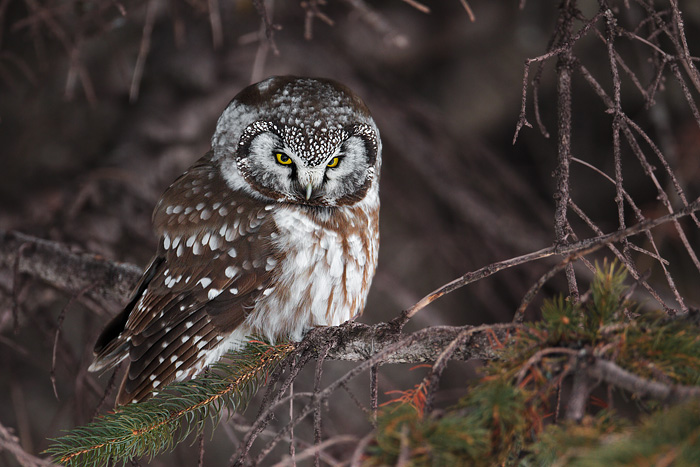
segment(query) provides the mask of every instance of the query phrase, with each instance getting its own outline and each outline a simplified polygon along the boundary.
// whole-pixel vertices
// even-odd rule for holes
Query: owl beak
[[[311,168],[300,168],[298,176],[298,183],[297,188],[299,197],[305,199],[305,202],[309,202],[322,191],[323,180],[325,172],[323,167],[320,169],[313,167]]]

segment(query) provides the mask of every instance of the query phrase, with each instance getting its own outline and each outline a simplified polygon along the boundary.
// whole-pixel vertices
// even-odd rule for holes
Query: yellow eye
[[[277,162],[282,165],[288,165],[292,164],[292,159],[287,155],[283,153],[276,153],[275,156]]]
[[[340,159],[339,157],[334,157],[327,165],[328,168],[333,168],[339,165]]]

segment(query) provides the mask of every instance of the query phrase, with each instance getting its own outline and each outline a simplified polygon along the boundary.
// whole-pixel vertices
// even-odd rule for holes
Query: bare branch
[[[587,372],[590,377],[600,380],[626,390],[636,395],[643,397],[651,397],[664,401],[669,401],[678,402],[692,398],[700,397],[700,387],[696,386],[689,386],[666,384],[657,381],[645,379],[634,374],[620,367],[613,362],[598,358],[594,363],[587,368]]]
[[[700,209],[700,197],[687,206],[671,214],[638,223],[626,229],[565,245],[555,245],[524,255],[488,265],[477,270],[466,274],[435,290],[423,298],[399,317],[394,320],[395,324],[401,326],[419,311],[442,296],[466,285],[494,274],[499,271],[532,261],[555,255],[569,256],[569,262],[591,253],[605,246],[633,235],[648,231],[657,226],[690,214]]]
[[[36,457],[26,452],[22,447],[18,438],[7,428],[0,423],[0,452],[5,451],[14,457],[20,465],[27,467],[43,467],[58,466],[50,461]]]
[[[295,461],[301,461],[320,454],[325,449],[336,444],[347,443],[355,443],[358,441],[357,437],[350,435],[339,435],[316,445],[311,446],[297,454],[295,458],[288,458],[276,463],[273,467],[295,466]]]
[[[378,33],[383,36],[383,40],[388,44],[392,45],[399,48],[406,48],[409,44],[409,40],[407,36],[401,33],[383,16],[369,5],[363,0],[343,0],[359,13],[361,19]]]
[[[146,15],[144,23],[139,51],[133,74],[129,95],[130,102],[134,102],[138,99],[141,81],[147,57],[150,50],[151,38],[157,10],[157,4],[158,0],[149,0],[146,7]]]
[[[0,230],[0,267],[11,268],[17,260],[19,272],[31,275],[67,292],[76,294],[92,284],[96,284],[90,290],[87,295],[121,301],[126,300],[143,272],[141,268],[130,264],[114,262],[93,254],[72,251],[66,245],[14,232]]]

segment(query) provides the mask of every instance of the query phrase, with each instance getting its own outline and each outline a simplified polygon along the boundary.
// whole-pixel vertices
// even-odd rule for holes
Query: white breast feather
[[[287,336],[294,340],[300,340],[304,332],[314,326],[333,326],[341,324],[356,315],[364,304],[362,293],[363,274],[357,263],[367,264],[359,236],[354,235],[350,247],[352,254],[349,258],[344,257],[342,239],[336,232],[325,230],[303,213],[292,207],[280,207],[273,215],[279,234],[275,239],[279,248],[286,253],[286,260],[278,265],[279,273],[275,290],[267,297],[260,298],[256,306],[256,311],[246,319],[245,325],[253,330],[258,330],[272,340],[278,336]],[[347,302],[343,291],[343,286],[347,291]]]
[[[363,251],[361,238],[355,233],[348,236],[349,257],[343,257],[342,240],[336,232],[326,230],[293,207],[279,207],[273,214],[279,233],[271,240],[287,255],[284,261],[276,265],[279,273],[275,286],[269,295],[263,296],[256,304],[255,311],[248,316],[242,325],[210,351],[196,372],[217,361],[226,351],[242,348],[250,335],[261,334],[274,343],[282,335],[298,342],[307,330],[314,326],[337,326],[352,318],[362,311],[367,298],[362,286],[365,279],[371,280],[377,261],[376,228],[369,220],[366,226],[369,239],[369,252]],[[364,208],[375,205],[379,202],[376,190],[372,190],[360,205]],[[342,291],[343,279],[348,299],[347,303]],[[175,379],[182,380],[190,374]]]

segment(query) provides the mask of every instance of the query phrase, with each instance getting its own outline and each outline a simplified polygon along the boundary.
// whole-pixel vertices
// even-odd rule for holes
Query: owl
[[[362,313],[377,263],[381,143],[378,129],[363,101],[345,86],[332,80],[282,76],[273,77],[243,89],[230,103],[218,120],[210,151],[181,176],[164,192],[153,213],[154,228],[159,238],[158,249],[124,310],[107,325],[94,345],[95,358],[89,371],[101,371],[126,360],[128,367],[117,396],[117,405],[142,401],[168,383],[192,378],[228,351],[242,347],[251,335],[261,335],[273,342],[285,339],[300,341],[304,333],[315,326],[336,326]]]

